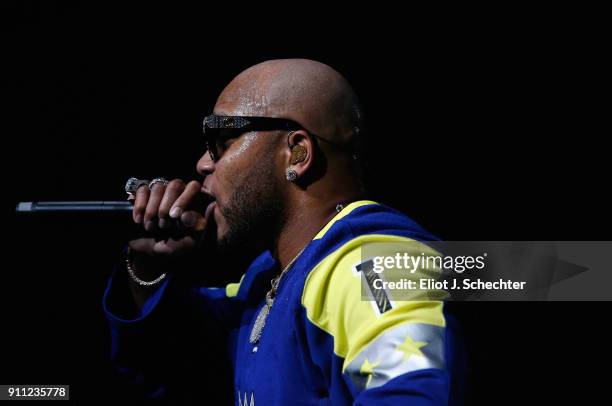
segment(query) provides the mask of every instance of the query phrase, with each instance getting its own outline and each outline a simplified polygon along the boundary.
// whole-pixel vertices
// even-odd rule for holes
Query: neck
[[[299,199],[290,205],[290,210],[287,210],[285,223],[281,228],[277,239],[274,245],[272,252],[275,257],[279,262],[282,270],[286,267],[328,222],[337,214],[336,206],[341,203],[345,206],[351,202],[359,199],[359,196],[345,198],[327,199],[324,201],[315,201],[311,199]]]

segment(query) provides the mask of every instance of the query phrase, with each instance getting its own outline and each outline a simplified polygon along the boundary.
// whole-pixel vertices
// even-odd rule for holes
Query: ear
[[[297,175],[296,180],[302,178],[311,167],[314,161],[314,141],[306,131],[302,130],[297,130],[289,133],[287,137],[287,157],[286,166],[287,170],[293,170]]]

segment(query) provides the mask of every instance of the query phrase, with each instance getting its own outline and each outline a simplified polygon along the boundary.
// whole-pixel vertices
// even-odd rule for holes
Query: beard
[[[230,197],[228,202],[220,210],[227,224],[226,232],[218,238],[217,243],[219,250],[222,254],[234,254],[259,253],[271,245],[282,223],[284,213],[281,195],[274,171],[274,164],[270,161],[262,160],[260,167],[251,169],[235,183],[235,191]]]

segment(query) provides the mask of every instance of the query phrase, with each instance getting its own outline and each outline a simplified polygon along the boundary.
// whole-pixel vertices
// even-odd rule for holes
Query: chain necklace
[[[256,319],[250,334],[249,340],[251,344],[255,345],[259,340],[262,334],[268,316],[273,305],[278,287],[282,278],[288,271],[304,251],[308,244],[307,243],[287,265],[280,273],[280,274],[271,280],[271,289],[266,294],[266,299],[264,305],[259,312]],[[336,207],[336,212],[339,213],[345,206],[339,203]]]
[[[289,263],[281,272],[280,274],[271,280],[271,289],[266,294],[266,298],[265,303],[258,314],[251,332],[249,340],[251,344],[256,344],[259,340],[263,331],[267,318],[272,307],[281,278],[284,276],[304,250],[305,246]]]

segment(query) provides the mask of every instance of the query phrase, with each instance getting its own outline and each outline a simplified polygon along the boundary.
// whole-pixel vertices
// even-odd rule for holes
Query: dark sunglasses
[[[203,130],[206,146],[212,159],[216,162],[220,157],[220,153],[226,141],[230,139],[239,137],[243,133],[254,131],[266,131],[281,130],[290,131],[303,130],[312,136],[321,139],[321,138],[310,132],[298,123],[289,119],[266,117],[232,116],[221,116],[212,114],[204,118],[203,123]]]

